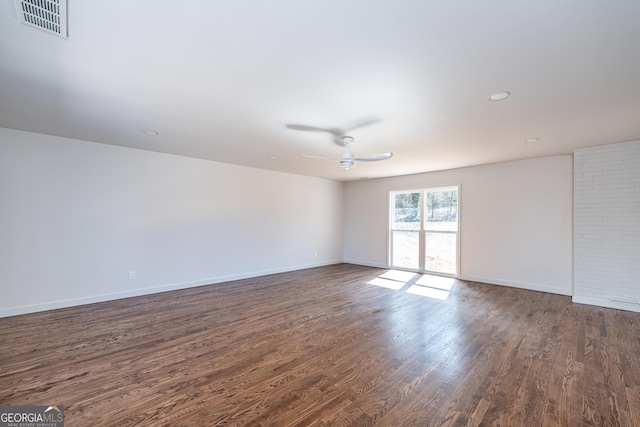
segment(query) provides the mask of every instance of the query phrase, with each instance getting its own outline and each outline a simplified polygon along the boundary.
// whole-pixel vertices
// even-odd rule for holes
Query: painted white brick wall
[[[574,150],[574,302],[603,306],[640,312],[640,140],[622,143],[579,149]]]

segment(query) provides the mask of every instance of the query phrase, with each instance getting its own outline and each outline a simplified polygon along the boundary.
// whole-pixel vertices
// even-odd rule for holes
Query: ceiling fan
[[[363,157],[355,157],[351,151],[350,145],[354,142],[354,138],[350,136],[340,136],[344,146],[346,146],[346,150],[340,159],[321,156],[316,156],[303,154],[304,157],[339,162],[342,168],[346,170],[353,168],[358,162],[369,162],[385,160],[390,158],[394,155],[391,152]]]

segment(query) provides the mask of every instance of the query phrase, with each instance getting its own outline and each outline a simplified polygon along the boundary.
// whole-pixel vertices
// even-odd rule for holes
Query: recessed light
[[[274,156],[269,156],[268,159],[271,160],[275,160],[278,158]]]
[[[508,91],[502,91],[491,94],[488,98],[489,101],[498,101],[503,100],[510,96],[511,93]]]
[[[540,140],[540,138],[530,138],[523,141],[526,143],[532,143],[539,142]]]
[[[149,129],[143,129],[142,132],[147,135],[154,136],[159,135],[159,132],[155,130]]]

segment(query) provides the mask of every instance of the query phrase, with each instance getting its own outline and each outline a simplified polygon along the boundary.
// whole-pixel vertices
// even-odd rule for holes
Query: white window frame
[[[461,193],[461,186],[459,184],[441,186],[407,190],[398,190],[390,191],[389,196],[388,247],[388,267],[407,270],[440,275],[451,277],[457,277],[460,275],[461,255],[460,245],[461,239],[461,211],[460,207]],[[393,231],[413,231],[393,228],[395,209],[395,196],[399,194],[407,194],[409,193],[420,193],[420,202],[419,206],[420,214],[420,225],[419,230],[416,230],[419,236],[419,241],[418,254],[419,260],[417,269],[405,267],[394,266],[393,263],[394,256],[393,251]],[[456,231],[448,231],[426,230],[425,225],[426,194],[430,192],[445,191],[452,189],[457,189],[457,224]],[[425,265],[426,237],[427,232],[431,233],[456,234],[456,248],[455,273],[449,273],[431,270],[427,270]]]

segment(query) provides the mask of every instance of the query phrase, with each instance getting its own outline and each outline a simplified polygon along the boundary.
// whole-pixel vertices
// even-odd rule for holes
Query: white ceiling
[[[574,148],[640,139],[640,0],[453,0],[339,0],[231,0],[68,0],[68,40],[19,23],[12,0],[0,0],[0,126],[42,133],[339,180],[399,175],[534,157],[571,153]],[[297,130],[311,127],[348,130],[356,139],[353,150],[358,157],[392,151],[392,160],[361,164],[346,172],[336,163],[304,158],[302,154],[339,157],[342,151],[329,132]],[[488,102],[488,94],[508,89],[513,95],[501,102]],[[144,129],[157,130],[158,136],[145,135]],[[539,143],[523,143],[528,138],[541,138]]]

